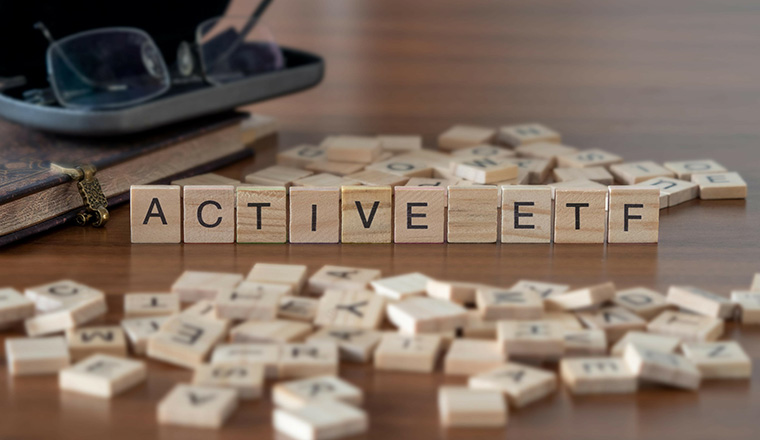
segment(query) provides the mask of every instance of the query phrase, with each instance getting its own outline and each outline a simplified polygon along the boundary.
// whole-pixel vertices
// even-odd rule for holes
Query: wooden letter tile
[[[205,364],[199,365],[195,369],[192,381],[193,385],[226,388],[234,389],[241,400],[252,400],[260,398],[262,393],[265,369],[264,365],[250,363],[242,364],[238,363],[232,364],[222,364],[218,363],[213,365]]]
[[[230,341],[235,342],[272,343],[283,343],[300,341],[311,332],[312,326],[306,323],[279,319],[272,321],[249,321],[232,328],[230,332]]]
[[[35,315],[35,305],[33,301],[16,290],[12,288],[0,288],[0,330],[9,327]]]
[[[438,405],[441,422],[445,427],[466,427],[470,428],[493,427],[501,427],[507,425],[508,411],[502,394],[496,390],[478,389],[472,389],[465,387],[444,386],[439,388],[438,399]]]
[[[214,346],[225,337],[225,325],[221,323],[212,321],[185,317],[180,315],[169,320],[162,326],[160,330],[149,338],[147,349],[147,353],[149,357],[183,367],[193,368],[204,361]]]
[[[560,358],[564,352],[564,329],[559,323],[552,321],[523,321],[506,320],[497,322],[497,338],[510,358],[522,358],[542,360],[552,360]]]
[[[224,366],[235,365],[248,365],[263,366],[265,378],[277,378],[281,349],[280,345],[270,344],[248,343],[231,343],[217,345],[212,352],[210,363],[213,365],[220,365]]]
[[[691,177],[691,181],[699,185],[700,191],[700,199],[706,200],[727,199],[745,199],[747,195],[747,184],[737,172],[727,172],[725,173],[716,173],[694,174]]]
[[[469,180],[479,184],[488,184],[516,178],[518,174],[518,169],[517,165],[507,158],[478,157],[474,158],[467,157],[461,158],[457,157],[452,160],[450,165],[452,173],[457,177]]]
[[[636,287],[618,291],[612,301],[616,305],[623,307],[637,314],[645,319],[650,319],[658,315],[668,307],[665,296],[654,290],[643,287]]]
[[[549,186],[527,185],[503,185],[501,189],[502,198],[501,243],[550,243],[552,234],[552,205],[551,190]]]
[[[445,208],[447,204],[447,187],[431,186],[397,186],[394,191],[395,212],[394,217],[394,243],[443,243],[445,227]]]
[[[422,136],[418,135],[378,135],[377,138],[380,142],[383,150],[399,153],[421,150],[422,148]]]
[[[577,148],[557,143],[545,142],[537,142],[518,146],[513,150],[522,157],[549,160],[552,168],[556,167],[556,161],[558,156],[568,155],[578,152]]]
[[[442,150],[451,151],[489,143],[495,138],[496,130],[489,128],[466,125],[455,125],[439,135],[438,140],[438,147]]]
[[[503,143],[515,147],[539,142],[554,143],[561,143],[561,135],[557,132],[548,127],[538,123],[528,123],[526,124],[513,125],[500,127],[498,135],[498,140]]]
[[[454,281],[446,281],[429,279],[426,286],[427,295],[431,297],[462,305],[474,303],[477,290],[481,288],[488,287],[483,284],[477,283]]]
[[[307,342],[325,342],[330,341],[338,345],[340,359],[344,361],[360,363],[369,362],[372,358],[375,350],[380,341],[383,334],[379,331],[342,327],[337,327],[327,326],[316,332],[307,338]]]
[[[184,224],[184,243],[233,243],[235,239],[235,187],[230,185],[222,186],[187,186],[183,187]]]
[[[311,342],[313,343],[284,344],[282,347],[278,374],[280,378],[298,378],[325,375],[338,375],[339,358],[337,344],[330,342]]]
[[[182,239],[182,214],[180,186],[176,185],[131,185],[130,190],[130,209],[131,243],[180,243]]]
[[[178,295],[182,302],[194,302],[205,299],[210,300],[214,300],[220,293],[235,288],[243,279],[242,275],[231,273],[208,272],[194,271],[185,271],[173,284],[171,289],[172,293]]]
[[[499,199],[498,187],[474,185],[469,187],[455,186],[449,186],[447,237],[448,243],[495,243],[498,238],[498,210],[497,206]]]
[[[28,335],[35,336],[59,332],[85,324],[106,313],[107,306],[103,292],[82,284],[67,280],[63,280],[44,285],[28,288],[24,291],[25,296],[33,301],[38,314],[25,320],[25,328]]]
[[[695,390],[700,387],[701,375],[695,364],[686,358],[677,354],[660,352],[633,344],[628,344],[622,357],[628,366],[640,379],[686,389]]]
[[[609,206],[608,243],[657,243],[659,235],[659,215],[660,203],[659,198],[660,192],[655,188],[649,188],[626,186],[609,186]]]
[[[488,371],[505,363],[507,357],[501,345],[494,340],[464,339],[454,339],[449,347],[444,360],[444,370],[445,374],[454,375],[471,375]]]
[[[145,293],[132,293],[124,295],[124,316],[128,318],[156,316],[171,315],[180,311],[180,303],[179,296],[175,294]]]
[[[374,161],[381,155],[382,151],[381,143],[378,139],[373,137],[340,135],[331,137],[324,146],[327,148],[327,159],[333,161],[340,161],[360,163],[369,163]]]
[[[182,384],[177,384],[160,402],[157,409],[158,421],[161,424],[177,425],[198,428],[220,428],[238,407],[238,399],[236,390],[224,388]]]
[[[675,206],[691,200],[696,199],[699,195],[699,186],[695,183],[689,181],[685,181],[667,177],[659,177],[647,180],[637,184],[638,187],[654,187],[660,189],[660,209]],[[663,198],[665,202],[663,205]]]
[[[583,309],[599,305],[614,298],[615,294],[615,286],[613,282],[608,282],[567,292],[562,294],[550,296],[545,300],[548,309],[555,310],[576,310]]]
[[[122,320],[121,325],[128,340],[132,350],[135,355],[144,355],[147,351],[147,345],[149,337],[158,332],[165,322],[171,318],[168,316],[157,316],[155,317],[131,318]]]
[[[355,407],[336,400],[325,400],[312,403],[308,403],[297,409],[290,409],[278,408],[273,411],[272,422],[274,429],[277,433],[284,434],[285,438],[291,438],[297,440],[328,440],[353,436],[367,431],[369,425],[368,418],[365,412]]]
[[[736,306],[728,299],[724,297],[693,286],[670,286],[666,299],[667,303],[701,315],[724,319],[732,317]]]
[[[616,306],[604,307],[594,311],[580,313],[579,317],[586,326],[593,329],[597,329],[605,331],[607,339],[611,344],[620,339],[626,332],[634,330],[646,330],[647,321],[638,315],[624,308]]]
[[[441,336],[435,335],[406,335],[390,333],[385,333],[382,338],[375,352],[374,361],[374,368],[380,370],[388,370],[429,373],[434,370],[442,342]]]
[[[347,175],[346,178],[358,182],[356,185],[364,185],[373,187],[380,186],[385,186],[394,187],[404,185],[409,179],[409,177],[373,169],[366,168],[365,170],[355,173]]]
[[[379,279],[382,271],[375,269],[367,269],[351,267],[325,265],[309,278],[308,283],[308,289],[311,294],[322,294],[326,289],[339,290],[363,290],[368,288],[371,281]]]
[[[562,284],[548,283],[529,280],[520,280],[512,286],[512,289],[519,290],[528,290],[537,293],[544,299],[564,293],[568,290],[570,286]]]
[[[560,363],[560,370],[563,381],[572,393],[577,395],[590,394],[609,394],[632,393],[637,390],[638,385],[636,376],[622,359],[606,357],[589,357],[587,358],[562,359]]]
[[[417,272],[389,277],[369,282],[377,294],[392,300],[400,300],[412,296],[421,296],[425,295],[428,283],[431,279],[422,273]]]
[[[468,386],[474,389],[486,389],[497,390],[506,395],[510,405],[517,408],[522,408],[555,392],[557,388],[557,378],[553,372],[513,362],[509,362],[505,365],[483,373],[469,377]]]
[[[237,243],[285,243],[287,239],[287,191],[285,187],[256,187],[242,186],[237,188]]]
[[[100,327],[91,327],[71,329],[66,332],[67,341],[69,346],[69,350],[73,361],[78,361],[96,353],[125,357],[127,353],[126,339],[123,331],[120,326],[102,326]]]
[[[319,160],[327,160],[326,151],[325,147],[310,145],[300,145],[278,153],[277,152],[276,159],[277,165],[295,168],[303,168],[312,163]]]
[[[320,161],[315,161],[305,167],[308,170],[317,173],[326,173],[341,176],[346,176],[360,171],[365,168],[366,165],[362,163],[342,162],[336,161],[318,160]]]
[[[390,243],[392,239],[392,187],[345,186],[340,189],[342,193],[341,210],[341,242],[346,243]]]
[[[316,317],[319,306],[319,299],[306,297],[286,296],[281,298],[280,297],[277,313],[277,318],[307,322],[309,323],[313,322]]]
[[[266,187],[289,187],[294,181],[312,175],[313,171],[286,166],[276,165],[252,173],[245,176],[244,181],[249,184]],[[310,166],[318,162],[316,161],[307,165]]]
[[[610,354],[614,356],[622,356],[627,346],[633,344],[656,351],[667,353],[673,353],[681,343],[679,338],[675,337],[651,333],[647,333],[639,331],[629,331],[619,340],[611,347]]]
[[[749,379],[752,375],[752,362],[750,358],[738,343],[734,341],[720,341],[722,342],[690,343],[683,344],[682,349],[686,357],[694,363],[699,370],[703,379]]]
[[[144,362],[138,361],[102,354],[96,354],[70,367],[61,370],[59,374],[59,389],[105,398],[110,398],[122,393],[146,380],[147,370]]]
[[[350,383],[330,374],[285,382],[277,383],[272,389],[272,401],[279,407],[287,409],[295,409],[300,408],[307,404],[336,400],[350,405],[359,406],[363,403],[363,391]]]
[[[10,374],[15,376],[24,375],[34,375],[55,374],[70,364],[70,359],[68,347],[64,338],[56,336],[44,338],[9,338],[5,340],[5,356]]]
[[[633,185],[657,177],[664,177],[671,178],[675,177],[675,173],[652,161],[643,161],[639,162],[629,162],[611,165],[609,170],[615,177],[618,182],[627,185]]]
[[[573,167],[582,168],[599,166],[608,167],[611,165],[618,163],[622,163],[622,158],[612,153],[597,149],[590,149],[571,154],[559,156],[557,158],[558,167]]]
[[[318,312],[314,324],[321,326],[338,326],[354,328],[374,329],[378,327],[384,318],[385,298],[368,291],[353,291],[327,290],[320,299]]]
[[[715,161],[708,159],[697,159],[699,160],[677,161],[665,162],[664,167],[674,173],[678,179],[686,180],[690,180],[693,174],[716,173],[726,172],[727,169]]]
[[[452,157],[457,158],[468,158],[472,159],[479,158],[489,158],[494,159],[501,158],[516,157],[516,153],[512,150],[494,145],[484,144],[463,149],[452,151]]]
[[[760,292],[756,291],[733,291],[731,294],[731,301],[736,304],[737,304],[740,310],[740,318],[742,324],[760,324]]]
[[[605,238],[607,214],[605,208],[607,197],[607,188],[591,189],[585,189],[557,188],[555,192],[555,215],[554,238],[555,243],[604,243]]]
[[[542,184],[547,180],[552,171],[553,164],[550,160],[542,159],[519,158],[511,160],[518,166],[518,181],[514,184]],[[520,181],[519,177],[525,173],[526,171],[528,175],[528,182]]]
[[[724,331],[724,320],[716,318],[666,310],[649,322],[646,329],[650,332],[678,337],[682,340],[688,342],[698,342],[713,341],[721,337]]]
[[[505,319],[527,320],[534,319],[539,319],[543,316],[544,308],[543,300],[539,294],[533,291],[527,290],[492,288],[487,288],[478,289],[476,295],[476,302],[477,308],[481,311],[483,319],[487,321],[493,321]]]
[[[290,290],[287,286],[272,284],[266,284],[250,282],[243,282],[238,287],[219,293],[214,302],[214,309],[216,317],[224,319],[249,320],[255,320],[268,321],[276,318],[280,299],[284,296],[283,290]]]
[[[603,167],[599,166],[597,167],[575,168],[571,167],[563,168],[555,168],[553,171],[553,177],[556,182],[564,182],[578,180],[587,180],[610,186],[614,181],[613,176]]]
[[[304,265],[289,264],[256,263],[246,277],[246,281],[273,284],[281,284],[291,286],[293,294],[299,294],[306,282],[308,268]]]
[[[565,356],[594,356],[605,355],[607,350],[607,340],[606,333],[602,330],[591,329],[575,330],[569,330],[565,329],[564,334]]]
[[[302,187],[292,187],[289,194],[290,198],[289,227],[291,243],[338,243],[340,236],[340,189],[336,187],[322,187],[316,188]]]
[[[408,298],[402,301],[387,304],[387,315],[389,320],[404,333],[437,332],[451,330],[464,326],[467,319],[465,309],[456,304],[434,298],[420,296]]]

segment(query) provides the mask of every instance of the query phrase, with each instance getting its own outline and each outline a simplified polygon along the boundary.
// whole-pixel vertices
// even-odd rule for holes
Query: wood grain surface
[[[581,286],[612,279],[621,288],[641,285],[663,291],[671,284],[692,284],[726,295],[733,289],[745,289],[760,266],[759,158],[760,62],[758,55],[760,2],[747,0],[620,0],[532,1],[490,0],[384,1],[314,0],[274,2],[268,20],[282,44],[317,51],[328,59],[325,83],[311,91],[251,108],[276,117],[281,124],[280,148],[321,140],[327,134],[421,133],[429,146],[438,134],[457,122],[488,126],[537,121],[559,130],[570,146],[607,149],[629,160],[668,160],[712,158],[742,175],[751,187],[747,201],[693,201],[661,211],[659,245],[462,244],[336,245],[239,244],[130,245],[129,207],[114,208],[112,222],[103,230],[68,227],[0,251],[1,284],[19,288],[69,277],[105,290],[109,294],[110,322],[119,319],[122,292],[164,291],[184,269],[247,272],[256,261],[307,264],[312,272],[324,264],[376,267],[389,275],[419,270],[432,276],[508,286],[522,277]],[[343,366],[341,375],[366,390],[371,429],[368,438],[529,439],[756,439],[760,406],[760,327],[728,326],[727,335],[740,341],[756,362],[753,381],[707,381],[697,393],[647,386],[635,395],[571,397],[565,390],[542,402],[512,413],[507,430],[442,430],[435,405],[438,384],[463,384],[465,379],[433,374],[378,373],[367,367]],[[176,382],[191,379],[188,371],[151,362],[149,382],[109,402],[59,391],[55,377],[10,379],[0,367],[0,438],[218,439],[272,438],[270,402],[244,403],[221,432],[162,427],[156,424],[156,404]],[[224,175],[237,178],[273,162],[274,150],[267,150],[254,159],[222,170]]]

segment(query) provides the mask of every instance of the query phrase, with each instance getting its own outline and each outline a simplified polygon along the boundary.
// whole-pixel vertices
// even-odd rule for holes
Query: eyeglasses
[[[68,108],[95,110],[117,109],[136,105],[167,93],[175,85],[205,83],[216,86],[244,79],[251,76],[284,68],[282,52],[267,28],[258,22],[272,0],[262,0],[250,17],[225,16],[204,21],[196,28],[194,45],[183,41],[178,48],[175,68],[170,72],[158,46],[147,33],[137,28],[123,27],[103,28],[77,33],[56,41],[42,22],[35,25],[50,42],[46,56],[49,81],[52,89],[27,91],[23,94],[26,101],[38,104],[59,104]]]

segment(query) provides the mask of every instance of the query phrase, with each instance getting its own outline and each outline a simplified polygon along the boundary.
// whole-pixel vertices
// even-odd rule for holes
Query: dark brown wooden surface
[[[493,125],[539,120],[561,131],[569,145],[609,149],[629,159],[670,160],[711,157],[742,174],[751,186],[748,201],[694,201],[661,212],[660,245],[130,245],[127,206],[113,209],[113,220],[105,230],[66,228],[0,251],[0,284],[21,288],[62,278],[76,279],[109,292],[112,322],[118,320],[123,292],[165,290],[184,269],[247,272],[256,261],[307,264],[313,271],[325,263],[381,268],[386,275],[420,270],[432,276],[508,285],[521,278],[561,282],[579,286],[610,279],[622,287],[643,285],[664,291],[671,283],[691,283],[723,294],[749,286],[752,274],[760,269],[760,214],[758,210],[760,178],[760,60],[758,56],[760,3],[748,0],[531,1],[483,0],[399,1],[276,1],[269,19],[281,43],[320,52],[327,58],[327,77],[317,90],[251,108],[278,118],[281,124],[280,148],[318,140],[332,133],[422,133],[430,146],[438,133],[454,123]],[[760,366],[754,367],[754,381],[707,381],[698,394],[650,386],[627,396],[571,398],[565,391],[523,410],[512,411],[507,430],[440,430],[435,399],[439,383],[463,383],[463,379],[433,375],[376,373],[369,368],[345,366],[341,374],[366,390],[372,438],[659,439],[756,438],[760,420]],[[151,363],[149,382],[109,402],[57,391],[55,377],[12,379],[0,367],[0,438],[34,439],[39,438],[272,438],[269,402],[246,403],[220,432],[158,427],[155,415],[156,403],[175,382],[190,379],[187,371]],[[755,360],[760,363],[760,328],[730,326],[727,335],[738,339]],[[248,170],[271,163],[272,150],[255,159],[223,170],[223,174],[239,178]]]

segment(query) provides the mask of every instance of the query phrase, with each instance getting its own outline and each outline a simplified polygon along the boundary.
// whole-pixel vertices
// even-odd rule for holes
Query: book
[[[246,117],[245,113],[232,112],[181,123],[137,135],[124,136],[117,138],[80,138],[50,134],[32,130],[10,122],[0,120],[0,246],[63,224],[75,218],[84,206],[76,181],[51,164],[73,166],[91,165],[97,168],[96,177],[110,206],[127,201],[131,185],[168,182],[174,179],[205,172],[251,155],[254,151],[247,147],[241,136],[241,123]]]

